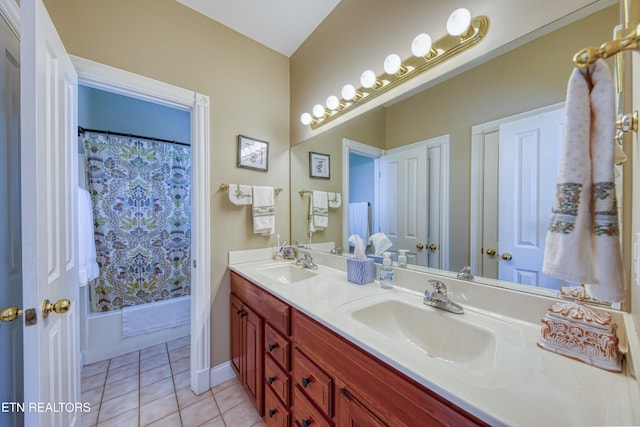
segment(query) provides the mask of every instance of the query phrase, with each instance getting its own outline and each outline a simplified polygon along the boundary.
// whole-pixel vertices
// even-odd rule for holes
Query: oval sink
[[[394,292],[365,298],[336,307],[336,314],[342,314],[357,322],[359,331],[369,331],[367,344],[415,360],[423,360],[427,357],[443,369],[452,368],[468,381],[473,377],[490,377],[494,383],[505,381],[512,377],[516,372],[523,354],[523,341],[521,328],[498,316],[493,316],[465,308],[465,314],[455,314],[424,305],[420,295],[407,292]]]
[[[291,284],[317,276],[316,274],[305,268],[290,263],[288,264],[282,264],[266,266],[257,270],[266,277],[284,284]]]

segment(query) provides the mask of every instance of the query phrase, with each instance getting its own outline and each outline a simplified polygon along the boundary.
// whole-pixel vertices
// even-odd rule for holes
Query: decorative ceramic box
[[[603,369],[615,372],[622,372],[622,355],[619,350],[616,333],[617,325],[612,322],[611,314],[607,312],[583,305],[581,301],[576,302],[558,302],[549,307],[547,312],[541,320],[542,324],[541,335],[538,341],[538,345],[543,348]]]

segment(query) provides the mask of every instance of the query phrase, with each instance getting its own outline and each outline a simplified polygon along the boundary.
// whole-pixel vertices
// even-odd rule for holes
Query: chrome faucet
[[[463,307],[455,303],[448,298],[445,284],[438,280],[428,280],[433,289],[425,291],[425,296],[423,302],[424,304],[456,314],[462,314],[464,311]]]
[[[330,252],[330,254],[342,254],[342,249],[341,247],[336,245]]]
[[[313,262],[312,255],[307,251],[303,252],[301,257],[297,258],[296,262],[301,265],[305,268],[312,269],[316,269],[319,267]]]
[[[471,281],[475,278],[471,272],[471,267],[469,266],[464,266],[457,274],[457,278],[463,280]]]

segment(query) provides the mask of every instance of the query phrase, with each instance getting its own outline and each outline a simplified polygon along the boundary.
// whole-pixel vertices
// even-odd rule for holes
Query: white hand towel
[[[91,200],[89,192],[82,188],[78,188],[78,237],[79,235],[78,248],[79,281],[81,287],[87,285],[89,281],[93,280],[99,276],[99,267],[96,261],[96,249],[94,233],[93,214]]]
[[[600,301],[621,302],[625,295],[622,268],[614,177],[615,118],[614,101],[614,88],[609,70],[604,60],[598,60],[592,69],[590,82],[580,70],[575,69],[569,80],[567,94],[564,142],[557,184],[557,192],[546,240],[543,267],[543,273],[562,279],[584,284],[589,294]]]
[[[251,186],[247,185],[229,184],[228,193],[229,200],[235,205],[241,206],[242,205],[250,205],[253,203],[252,196],[252,190]]]
[[[266,186],[253,186],[253,204],[252,208],[253,220],[253,232],[257,234],[268,235],[275,233],[275,196],[274,187]]]
[[[319,191],[313,191],[311,199],[312,207],[311,211],[313,220],[313,225],[316,230],[324,229],[328,227],[328,197],[327,192]]]
[[[369,204],[366,202],[357,202],[353,203],[349,203],[349,228],[348,232],[349,236],[356,234],[365,242],[369,242]]]
[[[328,202],[329,208],[338,208],[340,207],[342,202],[340,193],[329,192],[328,195]]]

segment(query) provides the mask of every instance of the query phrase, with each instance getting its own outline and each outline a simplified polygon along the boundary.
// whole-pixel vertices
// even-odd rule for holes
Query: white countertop
[[[396,287],[390,290],[381,288],[377,283],[358,285],[348,282],[343,268],[344,258],[314,253],[314,259],[320,266],[314,277],[295,283],[284,283],[267,277],[260,271],[270,265],[280,265],[287,261],[270,261],[271,250],[255,250],[230,253],[230,269],[251,281],[388,364],[472,414],[492,425],[527,426],[640,425],[640,386],[633,376],[629,361],[625,360],[623,373],[612,373],[539,348],[536,344],[541,326],[539,320],[545,313],[550,300],[503,289],[482,289],[482,285],[396,268]],[[404,349],[396,343],[381,339],[381,335],[345,314],[344,305],[365,298],[374,298],[378,300],[415,298],[420,302],[429,277],[446,282],[452,300],[464,306],[467,323],[483,315],[509,325],[510,331],[517,330],[517,348],[513,347],[513,337],[508,337],[508,346],[502,346],[491,369],[474,369],[472,365],[432,357],[417,352],[408,344]],[[621,336],[634,327],[627,313],[615,313],[616,321],[622,323],[618,331],[622,350],[631,350],[637,356],[639,352],[637,336]],[[506,310],[496,309],[503,304]],[[444,315],[457,316],[443,311]]]

